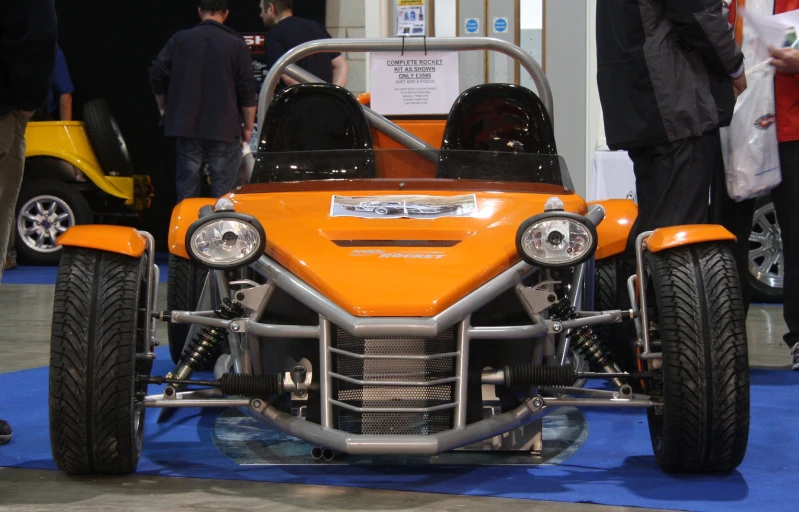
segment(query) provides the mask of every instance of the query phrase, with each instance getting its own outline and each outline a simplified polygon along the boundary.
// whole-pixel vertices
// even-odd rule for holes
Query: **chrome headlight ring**
[[[251,264],[263,255],[266,244],[266,234],[261,224],[252,216],[226,211],[217,213],[204,217],[193,223],[187,231],[185,242],[187,253],[193,261],[203,266],[213,269],[225,270],[240,268]]]
[[[517,232],[516,241],[517,250],[521,258],[529,264],[544,268],[565,268],[578,265],[590,259],[596,251],[598,240],[596,228],[590,220],[583,216],[568,212],[552,211],[535,216],[527,220],[522,224]]]

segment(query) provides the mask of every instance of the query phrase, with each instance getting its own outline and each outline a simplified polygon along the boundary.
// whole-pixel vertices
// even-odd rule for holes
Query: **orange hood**
[[[474,217],[446,217],[434,219],[330,217],[333,195],[357,196],[406,195],[449,196],[464,195],[462,191],[420,190],[407,192],[345,191],[253,193],[231,195],[236,211],[254,216],[262,223],[267,235],[266,253],[305,282],[353,315],[364,317],[428,317],[438,314],[474,290],[520,261],[515,244],[517,230],[524,220],[543,211],[545,202],[552,195],[511,192],[475,192],[478,211]],[[587,211],[586,203],[577,195],[561,195],[567,211],[583,214]]]

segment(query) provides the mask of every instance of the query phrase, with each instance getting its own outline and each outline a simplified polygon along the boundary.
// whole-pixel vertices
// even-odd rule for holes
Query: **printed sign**
[[[428,52],[425,56],[424,52],[405,52],[405,54],[395,53],[376,53],[371,55],[370,79],[372,92],[371,97],[371,108],[382,115],[424,115],[447,114],[460,93],[459,60],[457,52]]]
[[[507,17],[502,17],[500,18],[495,18],[494,23],[493,30],[494,34],[504,34],[508,33],[509,21]]]
[[[243,34],[242,36],[251,52],[254,55],[264,54],[266,49],[265,45],[266,41],[266,37],[265,34]]]
[[[332,199],[330,217],[354,217],[374,219],[398,218],[431,219],[446,217],[470,217],[477,213],[477,207],[476,194],[468,195],[444,197],[440,196],[422,196],[402,195],[394,196],[388,195],[355,197],[334,195]]]
[[[398,25],[397,34],[401,36],[424,36],[426,32],[425,7],[425,0],[397,0],[397,9]]]
[[[467,33],[471,34],[475,34],[479,32],[480,26],[480,18],[467,18],[465,22],[465,28]]]

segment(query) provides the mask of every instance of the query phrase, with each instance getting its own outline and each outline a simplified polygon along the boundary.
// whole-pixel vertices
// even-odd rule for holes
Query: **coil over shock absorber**
[[[216,327],[204,326],[198,334],[189,344],[184,351],[174,373],[167,374],[167,378],[188,379],[194,371],[198,371],[211,365],[220,354],[222,345],[228,334],[228,330]],[[225,320],[231,320],[242,317],[244,312],[241,304],[228,298],[224,298],[219,309],[215,311],[216,316]]]
[[[623,373],[616,363],[609,349],[599,338],[590,327],[581,327],[573,330],[569,335],[572,339],[572,347],[585,358],[591,368],[595,371],[609,373]],[[576,309],[564,298],[550,307],[550,319],[560,321],[567,321],[578,317]],[[618,387],[624,386],[623,382],[617,378],[607,379]]]

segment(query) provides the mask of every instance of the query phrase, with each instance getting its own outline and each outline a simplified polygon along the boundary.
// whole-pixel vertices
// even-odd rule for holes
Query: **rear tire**
[[[139,403],[148,386],[136,383],[136,374],[150,374],[150,362],[136,361],[136,351],[143,351],[148,341],[147,315],[142,314],[147,301],[147,257],[136,258],[94,250],[66,248],[61,261],[56,285],[52,326],[49,385],[50,432],[52,453],[57,467],[71,474],[128,474],[135,471],[141,455],[145,410]]]
[[[208,271],[204,268],[198,266],[189,260],[170,254],[169,261],[167,306],[169,311],[194,311],[198,304]],[[168,323],[168,338],[171,358],[176,365],[183,352],[188,334],[191,326],[188,324]]]
[[[663,398],[664,406],[648,410],[651,440],[658,464],[664,471],[680,473],[732,471],[742,462],[747,448],[750,417],[750,399],[748,353],[743,303],[736,263],[729,247],[717,242],[646,254],[646,266],[651,280],[647,295],[654,296],[654,304],[649,303],[659,334],[663,357],[661,374],[663,381],[657,381],[649,392]]]
[[[594,331],[606,347],[611,350],[614,360],[623,371],[632,372],[638,371],[637,367],[635,347],[635,333],[630,322],[625,322],[621,324],[602,324],[594,327]],[[617,310],[620,306],[618,294],[618,277],[621,273],[621,256],[614,256],[597,261],[595,267],[594,310],[599,311]]]

